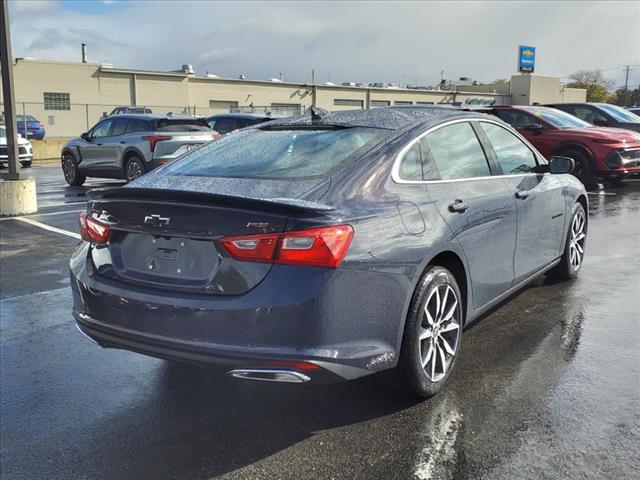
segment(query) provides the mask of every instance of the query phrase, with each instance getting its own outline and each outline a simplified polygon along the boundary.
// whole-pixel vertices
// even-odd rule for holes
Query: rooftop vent
[[[190,64],[183,64],[181,70],[182,72],[187,74],[190,75],[194,75],[194,70],[192,65]]]

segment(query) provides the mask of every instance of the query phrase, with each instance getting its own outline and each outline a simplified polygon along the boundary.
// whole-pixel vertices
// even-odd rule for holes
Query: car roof
[[[207,117],[207,119],[225,117],[229,117],[245,119],[265,119],[265,118],[269,119],[274,118],[270,115],[266,114],[257,114],[237,112],[232,112],[226,113],[215,114]]]
[[[203,118],[186,115],[179,115],[157,114],[152,114],[130,113],[126,113],[111,117],[106,117],[111,119],[116,118],[127,118],[147,120],[171,119],[178,120],[195,120]]]
[[[484,114],[469,112],[454,107],[435,106],[398,106],[361,110],[348,110],[332,112],[324,112],[321,117],[313,120],[310,113],[292,117],[275,119],[259,128],[264,128],[316,126],[366,127],[398,130],[424,123],[436,123],[441,120],[457,117],[484,118]]]

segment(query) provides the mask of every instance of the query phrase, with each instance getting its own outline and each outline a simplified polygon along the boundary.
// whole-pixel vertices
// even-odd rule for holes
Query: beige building
[[[278,115],[298,113],[313,104],[331,110],[359,109],[393,105],[428,104],[493,105],[520,104],[566,101],[585,101],[585,91],[563,88],[558,78],[516,75],[507,84],[460,87],[458,91],[450,91],[327,85],[313,85],[284,82],[218,78],[214,76],[196,76],[187,68],[173,72],[146,71],[116,68],[103,64],[44,61],[28,59],[16,59],[14,66],[14,81],[16,92],[17,113],[32,115],[44,123],[49,138],[75,136],[87,130],[103,116],[118,106],[135,105],[149,107],[155,114],[168,112],[207,115],[233,110],[252,111],[270,111]]]

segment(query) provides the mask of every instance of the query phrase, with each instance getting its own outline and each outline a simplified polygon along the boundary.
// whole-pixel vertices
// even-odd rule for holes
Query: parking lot
[[[585,264],[579,278],[571,283],[553,283],[543,277],[467,329],[456,372],[444,391],[423,403],[383,388],[372,378],[321,387],[236,381],[217,372],[174,364],[119,350],[101,349],[77,332],[72,316],[67,262],[78,240],[77,215],[83,208],[86,189],[114,183],[92,179],[82,187],[66,187],[58,164],[22,170],[37,179],[39,214],[1,221],[1,411],[1,478],[111,478],[346,479],[534,479],[637,478],[640,461],[640,348],[639,311],[640,260],[635,247],[640,236],[640,180],[627,181],[622,187],[590,191],[590,225]]]

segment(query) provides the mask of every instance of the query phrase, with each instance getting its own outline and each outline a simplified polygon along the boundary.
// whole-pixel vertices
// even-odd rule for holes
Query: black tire
[[[30,168],[32,165],[32,161],[22,161],[20,162],[23,168]]]
[[[78,162],[72,154],[68,152],[65,152],[62,157],[61,164],[64,176],[67,183],[72,186],[81,186],[86,180],[86,176],[80,173],[78,166]]]
[[[558,280],[568,281],[577,277],[582,267],[585,248],[586,247],[588,220],[584,207],[580,202],[577,202],[573,209],[565,243],[565,248],[559,264],[548,272],[548,276]],[[579,230],[583,235],[580,239],[576,232],[574,225],[579,222],[576,218],[582,218],[582,225]],[[575,255],[580,255],[576,264]],[[576,244],[580,246],[579,250]]]
[[[450,376],[459,355],[462,336],[464,302],[454,276],[448,269],[438,266],[430,266],[423,275],[412,300],[405,325],[401,350],[397,367],[378,375],[383,384],[402,390],[423,398],[428,398],[438,393],[446,383]],[[431,318],[435,323],[431,324],[430,319],[424,311],[428,301]],[[421,340],[421,335],[431,330],[431,336]],[[436,332],[435,351],[432,338],[434,330]],[[444,343],[444,341],[454,354],[447,353]],[[439,314],[435,308],[438,304],[442,305]],[[440,326],[436,329],[429,327],[438,323]],[[444,319],[450,315],[449,319],[438,322],[438,318]],[[443,357],[446,368],[441,367]],[[438,295],[441,302],[436,302]],[[432,358],[436,359],[434,366]],[[427,355],[431,350],[432,356]]]
[[[126,159],[124,171],[127,182],[132,181],[140,177],[146,173],[146,169],[143,161],[136,155],[132,155]]]
[[[592,189],[598,187],[594,177],[591,159],[584,153],[578,150],[569,150],[561,153],[562,156],[574,159],[575,163],[575,168],[571,173],[579,179],[584,184],[586,189]]]

